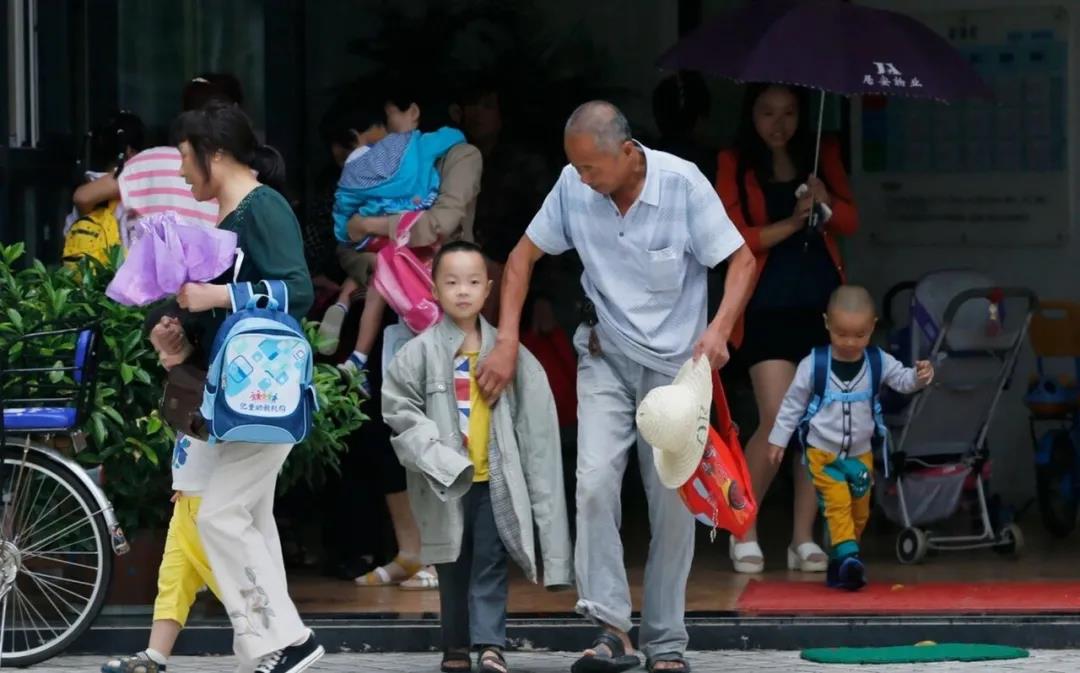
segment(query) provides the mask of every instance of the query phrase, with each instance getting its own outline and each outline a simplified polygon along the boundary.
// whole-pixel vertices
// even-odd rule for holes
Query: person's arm
[[[444,158],[440,171],[441,180],[437,199],[430,209],[423,212],[413,225],[409,235],[409,247],[423,247],[453,238],[464,222],[470,205],[479,195],[482,170],[482,159],[479,151],[474,146],[463,143],[452,148]],[[358,241],[369,235],[381,236],[395,239],[400,215],[364,217],[354,214],[347,222],[348,235],[351,240]]]
[[[442,442],[438,426],[425,413],[426,392],[424,388],[426,366],[421,344],[413,341],[403,347],[390,363],[381,388],[382,418],[394,433],[391,443],[403,468],[423,475],[437,497],[444,501],[462,496],[471,486],[474,474],[474,467],[471,460]]]
[[[773,426],[768,436],[769,445],[779,448],[780,457],[789,444],[792,436],[805,413],[813,391],[812,373],[813,357],[807,357],[802,360],[797,368],[795,376],[784,397]]]
[[[703,176],[697,174],[689,186],[688,223],[691,250],[699,263],[708,268],[714,268],[727,258],[728,262],[723,298],[716,315],[694,349],[695,358],[704,354],[709,358],[712,367],[722,367],[729,358],[727,345],[736,322],[743,312],[751,294],[756,274],[756,260],[737,227],[729,217],[721,201]]]
[[[902,394],[911,394],[927,386],[931,382],[934,372],[930,361],[920,361],[916,363],[916,367],[910,368],[904,366],[890,354],[882,352],[883,367],[882,384]]]
[[[80,186],[73,192],[73,203],[80,215],[85,215],[93,211],[96,206],[102,203],[120,198],[120,187],[115,177],[110,173]]]
[[[737,181],[737,158],[733,151],[724,151],[719,156],[715,189],[723,203],[728,215],[743,237],[751,251],[756,255],[763,253],[804,228],[809,211],[809,200],[799,200],[796,210],[791,216],[777,222],[760,226],[754,226],[745,219]]]
[[[546,254],[560,254],[572,248],[573,242],[566,227],[566,214],[562,194],[572,168],[568,166],[549,194],[524,235],[511,253],[504,268],[500,299],[500,316],[496,346],[478,368],[478,385],[490,405],[514,377],[518,349],[522,308],[528,292],[533,270],[538,260]]]
[[[244,254],[241,272],[249,265],[254,265],[256,282],[264,280],[278,280],[285,283],[288,294],[289,314],[299,321],[307,314],[314,300],[314,290],[303,252],[303,243],[298,222],[284,198],[274,192],[257,195],[250,201],[248,219],[242,226],[240,246]],[[231,286],[202,283],[186,283],[177,295],[179,305],[195,313],[216,308],[233,309]]]

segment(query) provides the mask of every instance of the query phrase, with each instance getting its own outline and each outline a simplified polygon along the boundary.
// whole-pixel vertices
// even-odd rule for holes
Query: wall
[[[973,267],[990,274],[1001,284],[1031,286],[1042,298],[1080,299],[1080,238],[1077,234],[1076,208],[1068,214],[1067,240],[1059,244],[1036,246],[987,246],[976,238],[967,242],[926,245],[914,240],[911,245],[877,243],[871,239],[879,213],[865,208],[861,212],[863,229],[847,246],[848,265],[852,280],[868,285],[878,297],[895,282],[916,278],[929,271],[942,268]],[[990,438],[996,473],[1001,476],[995,484],[996,489],[1018,504],[1034,495],[1034,484],[1031,442],[1028,434],[1027,415],[1021,401],[1027,379],[1033,368],[1032,356],[1026,347],[1017,372],[1018,382],[1002,401]],[[993,7],[1015,7],[1029,4],[996,0],[881,0],[862,3],[902,11],[917,11],[924,8],[953,9]],[[1080,2],[1069,0],[1042,3],[1033,1],[1029,5],[1062,5],[1070,12],[1069,30],[1070,36],[1069,71],[1074,82],[1080,49]],[[1075,88],[1069,92],[1067,105],[1068,161],[1070,167],[1076,165],[1080,112]],[[853,111],[853,164],[858,165],[861,146],[859,109],[857,105]],[[856,170],[855,181],[856,195],[868,188],[865,180],[861,185]],[[988,173],[971,179],[991,181],[996,178]]]

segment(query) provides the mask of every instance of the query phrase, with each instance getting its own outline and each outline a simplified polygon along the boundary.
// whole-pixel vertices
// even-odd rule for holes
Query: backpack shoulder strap
[[[811,377],[813,385],[812,395],[805,413],[798,426],[798,434],[800,441],[805,449],[811,419],[817,414],[824,402],[831,368],[831,349],[827,347],[815,347],[812,352],[811,369]]]
[[[875,346],[869,346],[866,350],[866,355],[870,369],[871,379],[871,389],[872,395],[875,400],[879,397],[882,385],[883,369],[883,359],[881,349]]]
[[[260,283],[266,288],[268,296],[276,301],[280,311],[287,313],[289,305],[288,296],[288,288],[285,282],[280,280],[264,280]]]
[[[831,368],[831,348],[826,346],[814,347],[813,354],[812,370],[813,390],[814,397],[820,400],[824,398],[828,384]]]

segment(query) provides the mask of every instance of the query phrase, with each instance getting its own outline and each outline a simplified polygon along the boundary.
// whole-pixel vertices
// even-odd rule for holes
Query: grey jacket
[[[875,428],[871,402],[854,403],[835,402],[820,409],[810,422],[807,443],[812,447],[837,453],[847,450],[848,456],[857,456],[871,451],[871,442]],[[798,366],[794,379],[785,396],[769,438],[769,444],[787,447],[799,423],[804,416],[813,394],[813,355],[803,359]],[[882,352],[882,385],[905,394],[914,392],[920,388],[914,369],[905,367],[889,354]],[[828,384],[841,392],[860,392],[869,390],[871,384],[869,366],[864,362],[861,372],[850,382],[842,382],[832,373]]]
[[[462,497],[472,485],[474,469],[461,437],[453,380],[453,361],[464,340],[464,334],[451,320],[445,320],[405,344],[391,362],[382,386],[382,416],[394,433],[392,444],[407,473],[408,495],[421,532],[422,560],[426,563],[451,563],[459,557],[464,527]],[[544,586],[561,589],[572,584],[572,565],[568,518],[565,500],[558,424],[553,397],[543,368],[527,350],[520,347],[516,375],[491,411],[492,430],[503,461],[501,466],[522,538],[519,545],[526,557],[525,575],[535,584],[538,580],[533,524],[538,530],[544,570]],[[481,360],[494,348],[496,330],[482,318]]]

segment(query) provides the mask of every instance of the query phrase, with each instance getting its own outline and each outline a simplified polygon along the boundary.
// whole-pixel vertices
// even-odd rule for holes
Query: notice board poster
[[[1065,7],[1024,2],[1004,8],[911,12],[916,17],[945,37],[964,54],[997,95],[995,101],[960,101],[949,104],[900,97],[863,97],[854,127],[858,151],[854,162],[860,205],[874,241],[911,245],[973,244],[978,245],[1061,245],[1067,240],[1071,225],[1071,193],[1069,171],[1068,87],[1070,18]]]

